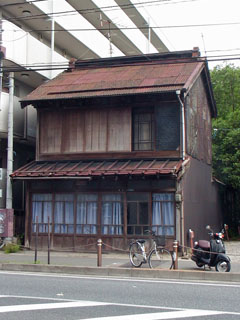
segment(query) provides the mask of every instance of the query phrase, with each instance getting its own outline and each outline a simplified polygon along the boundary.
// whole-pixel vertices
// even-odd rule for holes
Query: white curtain
[[[73,201],[74,199],[73,194],[56,194],[55,197],[54,219],[54,226],[55,224],[54,232],[57,233],[73,233],[74,231],[74,212],[73,207],[74,209]]]
[[[52,223],[52,194],[33,194],[32,197],[32,224],[33,228],[32,231],[36,233],[36,219],[38,216],[39,229],[39,233],[48,232],[48,216],[49,218],[49,222]],[[50,227],[50,233],[51,231],[51,225]]]
[[[77,199],[77,217],[76,222],[77,220],[76,232],[79,234],[96,234],[97,232],[97,204],[98,196],[95,194],[78,194]]]
[[[123,232],[122,222],[123,218],[123,212],[122,208],[121,195],[119,194],[106,194],[102,196],[102,233],[105,234],[110,234],[121,235]]]
[[[159,235],[174,235],[174,194],[170,193],[156,193],[158,194],[153,194],[153,202],[152,217],[152,221],[153,231],[154,231]]]

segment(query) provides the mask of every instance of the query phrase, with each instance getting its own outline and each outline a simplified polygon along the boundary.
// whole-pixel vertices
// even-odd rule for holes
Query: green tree
[[[230,213],[228,207],[228,215],[231,216],[230,222],[236,227],[240,220],[240,206],[239,202],[240,194],[240,68],[236,67],[233,65],[227,65],[225,66],[216,66],[211,72],[212,85],[218,111],[218,118],[213,120],[213,168],[214,176],[224,183],[227,189],[231,191],[232,196],[231,198]]]
[[[215,99],[217,104],[218,112],[218,117],[225,117],[230,112],[234,112],[235,110],[239,110],[240,106],[240,68],[236,67],[233,65],[227,65],[224,67],[218,66],[214,68],[211,72],[211,76],[214,93]]]
[[[213,167],[216,177],[227,185],[235,189],[240,189],[240,110],[236,110],[226,115],[224,119],[220,117],[214,121],[213,138]]]

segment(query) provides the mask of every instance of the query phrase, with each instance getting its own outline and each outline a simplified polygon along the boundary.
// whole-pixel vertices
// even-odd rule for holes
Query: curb
[[[138,278],[149,278],[181,280],[194,280],[215,281],[236,282],[240,282],[240,273],[224,273],[200,271],[178,270],[156,270],[148,269],[126,268],[121,268],[113,267],[115,268],[103,267],[88,267],[53,265],[44,265],[22,264],[18,264],[2,263],[0,266],[0,270],[5,271],[37,272],[54,273],[58,273],[83,275],[110,276],[114,277],[114,276]]]

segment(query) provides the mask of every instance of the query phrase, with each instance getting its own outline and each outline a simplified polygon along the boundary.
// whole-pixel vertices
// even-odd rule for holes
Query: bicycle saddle
[[[142,244],[146,242],[146,240],[144,239],[139,239],[136,241]]]

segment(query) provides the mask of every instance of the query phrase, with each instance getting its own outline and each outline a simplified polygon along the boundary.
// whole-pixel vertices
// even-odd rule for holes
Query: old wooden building
[[[106,249],[117,248],[126,248],[131,238],[144,237],[144,231],[150,228],[160,235],[165,235],[169,244],[177,238],[182,246],[187,246],[188,228],[194,229],[197,237],[203,231],[206,224],[219,225],[221,221],[216,188],[211,177],[211,118],[217,115],[206,61],[200,57],[198,50],[188,51],[82,61],[76,61],[70,64],[67,70],[54,79],[40,86],[22,101],[22,107],[32,104],[37,110],[38,118],[37,133],[36,160],[14,172],[11,178],[24,180],[26,185],[26,218],[25,245],[33,247],[36,228],[36,216],[39,223],[39,234],[42,248],[47,245],[48,218],[50,222],[52,248],[63,248],[67,250],[95,248],[97,239],[102,237]]]

